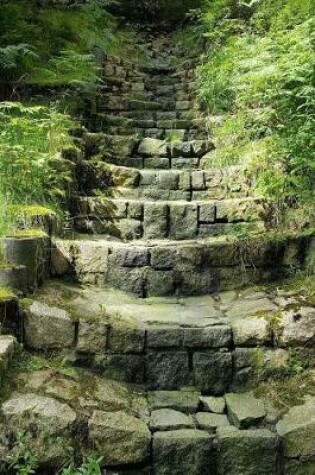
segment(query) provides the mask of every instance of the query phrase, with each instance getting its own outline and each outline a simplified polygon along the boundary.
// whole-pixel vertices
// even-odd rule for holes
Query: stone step
[[[269,291],[250,287],[241,292],[226,292],[201,297],[179,298],[147,298],[140,300],[120,290],[70,287],[63,287],[68,297],[63,309],[46,303],[45,295],[61,295],[62,285],[52,283],[37,295],[36,300],[27,304],[24,314],[24,331],[26,347],[36,351],[46,349],[66,352],[70,348],[74,349],[78,362],[92,366],[107,377],[144,385],[149,390],[168,391],[193,386],[195,390],[174,405],[174,398],[153,394],[151,400],[153,412],[168,409],[197,414],[195,420],[191,417],[183,417],[172,422],[158,413],[153,413],[150,424],[153,431],[176,429],[175,424],[202,429],[214,433],[218,425],[233,425],[242,431],[263,424],[267,412],[265,405],[251,393],[234,394],[230,392],[249,389],[255,377],[256,382],[267,377],[285,375],[289,368],[291,349],[305,348],[305,341],[315,341],[315,328],[309,325],[315,317],[315,307],[306,307],[301,300],[300,305],[292,295],[283,300],[280,289]],[[295,309],[288,320],[288,306],[292,297],[297,303]],[[137,256],[131,253],[123,257],[128,264]],[[225,398],[201,397],[201,393],[214,396],[221,396],[225,394]],[[272,323],[272,316],[279,318],[277,328]],[[204,417],[207,410],[217,416]]]
[[[249,196],[252,185],[247,179],[241,167],[232,166],[221,169],[197,170],[200,159],[174,158],[160,157],[158,158],[136,158],[129,160],[131,165],[137,165],[137,168],[105,163],[98,160],[89,160],[81,161],[77,178],[78,184],[85,194],[95,190],[99,192],[105,192],[107,196],[125,196],[137,198],[145,197],[159,199],[175,199],[192,201],[197,200],[237,198],[244,198]],[[115,187],[119,188],[115,194]],[[142,165],[147,166],[145,170]],[[174,167],[169,169],[170,165]]]
[[[287,237],[280,242],[271,234],[266,233],[260,236],[248,237],[244,240],[223,237],[183,242],[167,240],[135,241],[124,243],[112,237],[100,236],[91,238],[79,237],[68,240],[55,240],[52,247],[52,274],[56,276],[74,276],[79,283],[103,285],[107,284],[142,297],[176,295],[200,295],[267,282],[282,276],[291,275],[293,271],[299,269],[303,266],[309,243],[308,238]]]
[[[32,434],[29,449],[38,461],[38,469],[46,474],[48,465],[54,474],[60,465],[69,466],[69,456],[60,440],[76,448],[76,454],[89,454],[87,447],[93,447],[93,458],[101,457],[101,469],[110,475],[118,474],[157,475],[209,475],[215,473],[219,475],[248,475],[313,474],[315,466],[312,455],[314,432],[314,413],[315,399],[308,391],[304,392],[305,400],[300,405],[280,410],[265,397],[253,397],[252,393],[233,394],[238,400],[239,406],[250,419],[254,413],[253,424],[249,429],[238,429],[229,416],[229,403],[221,414],[199,409],[202,399],[201,392],[196,389],[146,391],[141,387],[119,382],[80,368],[74,369],[75,377],[62,371],[54,371],[49,367],[50,361],[43,358],[48,368],[32,371],[25,369],[19,373],[19,390],[4,398],[1,404],[2,421],[1,430],[3,458],[7,461],[12,453],[11,439],[18,440],[21,424],[27,434]],[[130,355],[125,355],[120,361],[116,359],[115,376],[131,365]],[[263,421],[258,417],[260,408],[265,406]],[[113,364],[114,358],[110,354],[106,361]],[[243,397],[249,399],[253,406],[249,407]],[[50,428],[49,439],[43,436],[43,427],[46,435]],[[82,425],[85,430],[85,437],[82,441]],[[228,400],[229,395],[217,399]],[[302,452],[303,456],[296,456]]]
[[[130,194],[131,198],[85,197],[80,197],[75,200],[75,207],[73,211],[75,229],[81,232],[86,232],[96,234],[109,234],[124,240],[143,239],[166,239],[185,240],[223,235],[237,235],[246,232],[262,232],[265,228],[263,219],[265,214],[264,206],[260,201],[252,198],[232,199],[217,201],[196,201],[192,202],[179,200],[175,201],[171,199],[178,198],[177,190],[162,189],[155,197],[154,188],[145,189],[141,194],[141,188],[133,190],[123,189],[120,194]],[[171,201],[148,201],[157,196],[161,197],[170,196]],[[137,191],[141,198],[135,199],[134,195]],[[180,191],[179,199],[184,195]],[[120,189],[115,189],[118,196]]]

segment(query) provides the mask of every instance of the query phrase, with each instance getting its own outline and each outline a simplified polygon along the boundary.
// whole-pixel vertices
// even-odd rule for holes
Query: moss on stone
[[[0,303],[3,302],[9,301],[10,300],[15,299],[17,298],[13,291],[9,289],[4,287],[0,287]],[[1,270],[1,266],[0,264],[0,268]]]
[[[6,237],[13,238],[43,238],[47,237],[47,234],[43,231],[39,229],[24,229],[22,230],[17,230],[13,232],[6,236]]]

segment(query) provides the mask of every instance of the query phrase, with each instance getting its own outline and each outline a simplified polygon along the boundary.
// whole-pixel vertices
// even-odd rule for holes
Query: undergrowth
[[[296,0],[258,0],[250,3],[227,0],[204,2],[204,6],[199,12],[199,32],[203,34],[208,43],[203,64],[198,71],[198,95],[200,103],[208,114],[221,116],[220,125],[216,126],[215,134],[218,146],[208,165],[234,163],[244,164],[256,179],[256,188],[258,193],[273,200],[283,208],[301,205],[314,208],[315,190],[315,87],[314,52],[315,32],[311,0],[300,2]]]

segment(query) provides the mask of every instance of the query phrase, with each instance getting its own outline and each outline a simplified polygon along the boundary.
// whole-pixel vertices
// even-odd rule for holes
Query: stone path
[[[254,183],[250,181],[242,167],[230,166],[219,168],[212,167],[212,156],[215,146],[212,137],[213,122],[218,118],[206,118],[199,110],[195,99],[196,69],[198,58],[186,59],[187,54],[171,35],[139,32],[139,42],[143,43],[146,55],[145,61],[131,62],[116,58],[108,58],[104,66],[104,81],[106,85],[103,95],[99,98],[94,119],[96,132],[83,132],[76,140],[82,156],[76,168],[79,193],[73,197],[71,210],[74,228],[72,240],[56,240],[52,256],[52,271],[57,277],[73,273],[78,282],[112,286],[135,294],[140,297],[172,295],[199,295],[269,280],[286,274],[303,263],[305,240],[294,238],[275,243],[272,235],[239,241],[235,236],[266,231],[266,223],[270,218],[267,203],[255,195]]]
[[[196,59],[178,60],[186,56],[170,35],[160,36],[147,31],[139,33],[139,41],[145,45],[147,61],[134,63],[116,58],[106,58],[103,69],[105,86],[95,109],[93,132],[85,130],[76,138],[77,152],[75,163],[78,192],[72,199],[70,237],[53,238],[54,221],[52,216],[33,216],[33,223],[44,228],[50,237],[8,241],[5,246],[13,264],[22,271],[19,290],[33,290],[49,276],[50,280],[25,299],[11,297],[0,303],[0,374],[1,378],[0,473],[8,473],[8,458],[17,451],[19,434],[24,434],[23,443],[39,460],[39,475],[54,473],[69,461],[69,455],[74,452],[78,459],[95,452],[110,475],[315,475],[315,409],[314,387],[315,301],[310,295],[286,289],[279,283],[271,288],[270,281],[291,273],[303,265],[308,243],[306,238],[287,238],[280,242],[267,232],[268,204],[255,195],[255,183],[249,182],[242,167],[213,168],[211,161],[215,145],[211,136],[211,125],[217,118],[205,119],[196,106],[194,96]],[[273,394],[264,396],[258,390],[266,381],[271,385],[278,381],[296,395],[288,405]],[[250,232],[260,233],[242,240],[238,235]],[[291,388],[301,371],[300,387]],[[268,287],[253,286],[268,281]],[[7,371],[15,358],[13,372]],[[23,252],[23,245],[33,252]]]

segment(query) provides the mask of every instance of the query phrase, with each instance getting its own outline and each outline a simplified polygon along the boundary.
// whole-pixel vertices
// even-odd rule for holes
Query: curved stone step
[[[150,169],[145,169],[121,166],[91,160],[81,161],[77,178],[80,188],[87,193],[97,189],[98,194],[103,191],[107,196],[133,198],[144,198],[160,200],[186,200],[190,201],[197,200],[237,198],[247,197],[251,191],[251,187],[241,167],[227,167],[223,169],[196,170],[182,169],[186,164],[190,165],[193,159],[196,168],[199,163],[199,159],[174,158],[160,157],[156,159],[147,159],[142,162],[147,165],[152,164]],[[161,170],[156,166],[161,164]],[[168,168],[173,163],[173,169]],[[137,164],[138,159],[134,159]]]
[[[85,237],[69,240],[55,240],[52,249],[52,275],[74,275],[78,282],[102,285],[107,284],[142,297],[158,295],[200,295],[235,288],[240,288],[246,285],[265,282],[292,273],[293,269],[298,269],[303,266],[305,253],[309,242],[307,238],[288,237],[280,242],[270,234],[240,240],[224,237],[182,242],[168,240],[134,241],[127,244],[106,236],[90,238]]]
[[[161,239],[168,238],[181,240],[210,237],[221,235],[235,235],[246,232],[256,232],[265,230],[263,219],[265,212],[263,205],[260,201],[250,198],[215,201],[149,201],[145,193],[140,199],[118,199],[95,197],[81,197],[76,200],[76,209],[74,219],[75,226],[78,231],[99,234],[110,234],[125,240],[142,239]],[[167,195],[170,190],[164,190]]]

